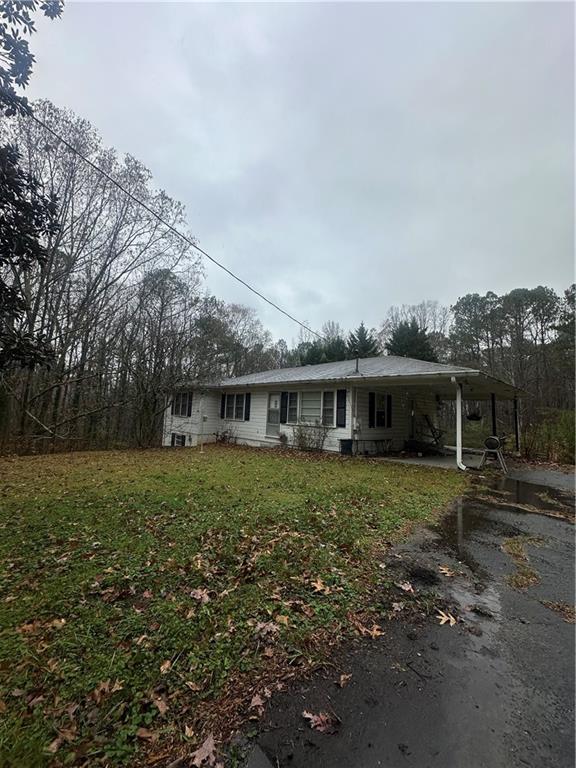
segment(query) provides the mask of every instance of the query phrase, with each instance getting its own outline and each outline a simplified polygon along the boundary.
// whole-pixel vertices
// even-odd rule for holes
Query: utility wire
[[[322,339],[322,335],[313,330],[256,289],[197,245],[194,241],[164,219],[144,202],[134,195],[108,173],[85,156],[81,152],[34,114],[30,112],[29,117],[60,141],[69,149],[95,170],[106,178],[126,195],[156,218],[159,222],[184,241],[198,252],[275,309],[316,337]]]

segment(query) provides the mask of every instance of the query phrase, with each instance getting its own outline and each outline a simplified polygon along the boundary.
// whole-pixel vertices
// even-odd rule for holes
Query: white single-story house
[[[228,379],[213,384],[193,383],[180,387],[168,396],[164,420],[163,446],[193,446],[222,439],[255,446],[295,445],[300,430],[321,430],[324,450],[353,454],[387,453],[438,440],[437,416],[439,404],[447,399],[454,399],[456,418],[456,463],[462,470],[462,400],[490,400],[492,405],[492,434],[496,432],[496,398],[514,400],[516,420],[516,442],[518,447],[517,399],[519,392],[514,386],[474,369],[393,356],[376,357],[265,371]]]

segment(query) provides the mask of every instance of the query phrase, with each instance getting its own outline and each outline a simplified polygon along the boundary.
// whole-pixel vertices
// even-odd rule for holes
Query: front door
[[[280,393],[270,393],[269,396],[267,416],[266,434],[269,436],[279,436],[280,420]]]

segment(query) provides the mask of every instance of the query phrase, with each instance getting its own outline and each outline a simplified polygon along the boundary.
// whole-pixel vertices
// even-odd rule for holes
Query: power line
[[[183,240],[198,252],[275,309],[284,315],[307,331],[322,340],[322,335],[313,330],[256,289],[201,248],[191,239],[164,219],[145,203],[134,195],[108,173],[93,162],[34,114],[30,112],[29,116],[96,171],[101,174],[136,203],[141,206],[172,232]]]

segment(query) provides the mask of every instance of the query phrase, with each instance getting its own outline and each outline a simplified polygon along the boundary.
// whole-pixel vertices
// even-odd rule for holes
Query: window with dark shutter
[[[392,426],[392,397],[389,393],[387,396],[387,415],[386,424],[387,428],[391,428]]]
[[[220,414],[220,418],[223,419],[225,418],[226,398],[226,396],[224,393],[221,395]]]
[[[375,420],[376,400],[376,396],[374,392],[369,392],[368,415],[368,424],[369,428],[375,427]]]
[[[280,424],[287,424],[288,410],[288,392],[281,392],[280,411]]]
[[[337,402],[336,425],[338,427],[346,427],[346,389],[338,389],[337,392]]]
[[[250,392],[249,392],[245,394],[245,401],[244,420],[249,422],[250,418],[251,395],[251,393]]]
[[[173,395],[171,410],[172,415],[180,417],[190,417],[192,412],[192,392],[180,392]]]

